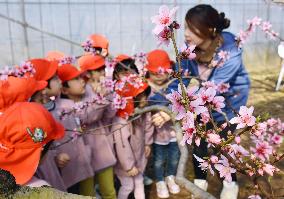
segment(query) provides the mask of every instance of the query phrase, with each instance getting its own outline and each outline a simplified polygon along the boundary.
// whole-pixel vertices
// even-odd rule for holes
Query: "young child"
[[[95,52],[93,52],[97,55],[100,55],[104,57],[108,56],[109,52],[109,42],[105,36],[98,34],[93,34],[89,36],[88,39],[91,43],[91,47],[94,48]],[[84,46],[84,44],[81,45]]]
[[[154,139],[153,149],[154,163],[154,167],[156,182],[157,194],[159,198],[169,198],[169,193],[176,194],[180,192],[180,188],[175,182],[175,177],[179,159],[180,153],[176,138],[175,132],[172,128],[172,123],[169,121],[163,124],[163,120],[170,117],[164,112],[160,111],[152,116],[152,121],[155,126]],[[169,74],[166,72],[172,68],[170,59],[167,53],[163,50],[154,50],[147,54],[148,65],[146,67],[149,72],[149,77],[148,82],[152,89],[152,95],[156,92],[164,93],[164,95],[169,82]],[[162,102],[158,102],[154,104],[163,105],[164,103]]]
[[[0,168],[11,172],[16,179],[17,184],[35,187],[44,185],[48,185],[47,183],[34,177],[34,174],[44,153],[52,141],[62,138],[64,134],[64,129],[62,125],[56,121],[46,109],[39,104],[26,102],[17,102],[7,109],[4,112],[0,117]]]
[[[43,80],[48,82],[47,87],[37,92],[31,97],[31,101],[33,101],[42,104],[47,110],[51,112],[55,110],[56,106],[55,100],[60,96],[62,86],[60,81],[57,75],[57,71],[58,65],[57,61],[49,61],[45,59],[32,59],[30,61],[35,69],[35,73],[34,77],[38,80]],[[62,178],[60,173],[59,168],[63,164],[60,162],[67,161],[71,158],[66,154],[62,153],[58,154],[57,150],[51,148],[46,154],[44,159],[39,166],[36,173],[36,176],[43,180],[47,181],[51,186],[57,189],[62,191],[66,191],[67,189]],[[55,98],[52,101],[53,96]]]
[[[142,114],[141,117],[132,122],[127,121],[126,117],[133,113],[135,107],[143,108],[146,104],[147,95],[150,94],[150,89],[146,83],[144,83],[138,89],[127,83],[122,90],[117,93],[123,97],[132,97],[128,101],[125,109],[118,111],[118,117],[114,120],[115,125],[111,128],[114,134],[116,154],[117,156],[118,162],[115,168],[115,173],[119,179],[121,184],[118,195],[118,199],[127,199],[130,193],[134,190],[134,197],[137,199],[144,199],[145,197],[143,178],[143,173],[147,163],[147,158],[150,154],[151,150],[150,146],[153,141],[152,135],[154,130],[151,121],[151,113]]]
[[[112,107],[109,101],[98,105],[96,114],[97,120],[87,127],[86,130],[97,129],[92,131],[88,134],[84,135],[84,139],[85,143],[91,147],[92,153],[92,166],[95,173],[95,180],[99,185],[100,193],[103,199],[112,199],[116,198],[116,194],[114,186],[114,180],[113,167],[116,163],[116,159],[114,154],[113,143],[113,138],[108,127],[103,127],[110,123],[116,112]],[[106,97],[106,99],[112,99],[112,94],[107,92],[102,83],[105,77],[105,61],[103,56],[97,55],[93,55],[89,54],[81,56],[78,61],[81,70],[86,71],[88,78],[88,80],[86,88],[86,92],[89,96],[98,95]]]
[[[79,71],[76,67],[70,64],[64,64],[59,67],[57,73],[62,83],[62,91],[61,98],[56,101],[56,108],[53,113],[62,123],[66,129],[66,134],[63,139],[56,143],[58,145],[57,150],[59,155],[61,154],[68,157],[62,158],[61,161],[58,161],[61,173],[64,183],[68,189],[69,192],[75,193],[79,193],[82,195],[87,195],[94,196],[93,178],[94,174],[91,163],[91,147],[85,144],[82,136],[78,136],[76,140],[70,141],[77,133],[81,133],[82,126],[86,125],[87,126],[97,120],[96,114],[97,110],[93,105],[88,106],[81,110],[75,113],[61,117],[63,111],[71,111],[76,105],[76,103],[84,102],[89,100],[86,95],[85,83],[80,76],[83,71]]]

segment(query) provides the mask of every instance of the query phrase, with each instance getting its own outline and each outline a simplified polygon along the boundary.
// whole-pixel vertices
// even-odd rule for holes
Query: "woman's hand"
[[[169,115],[166,113],[162,111],[161,111],[157,113],[152,116],[152,123],[156,126],[160,128],[168,121],[171,119],[170,115]]]
[[[127,171],[128,176],[133,176],[131,177],[138,175],[139,171],[135,166],[131,169],[132,170]]]
[[[55,159],[56,163],[59,168],[61,168],[65,167],[70,160],[70,158],[68,154],[64,153],[60,153]]]

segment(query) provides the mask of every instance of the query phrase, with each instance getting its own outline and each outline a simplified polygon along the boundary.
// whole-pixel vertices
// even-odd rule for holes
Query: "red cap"
[[[120,96],[125,97],[131,97],[133,98],[127,99],[127,104],[125,108],[123,109],[119,109],[117,112],[117,116],[124,118],[125,118],[133,113],[134,109],[134,104],[133,97],[136,97],[137,96],[143,92],[148,88],[148,84],[146,82],[142,82],[142,85],[138,88],[134,87],[132,84],[126,83],[121,91],[120,90],[116,90],[116,91]],[[120,82],[119,80],[118,83]],[[134,77],[133,79],[135,79]]]
[[[158,49],[157,49],[148,53],[147,59],[148,61],[148,65],[145,67],[151,72],[159,72],[159,68],[162,68],[166,70],[169,69],[171,69],[171,61],[166,51]]]
[[[123,109],[118,109],[116,113],[117,116],[122,118],[126,118],[131,115],[134,111],[134,102],[132,98],[128,99],[127,98],[127,103],[125,108]]]
[[[62,82],[65,82],[73,79],[77,77],[83,73],[84,72],[83,70],[79,70],[74,66],[70,64],[65,64],[63,65],[58,68],[58,73],[57,71],[58,76]]]
[[[89,38],[92,42],[92,47],[96,47],[94,48],[98,47],[103,49],[107,49],[108,51],[109,43],[109,42],[105,36],[97,34],[93,34],[89,36]]]
[[[105,61],[104,57],[97,55],[87,54],[82,56],[78,59],[78,63],[81,69],[81,70],[85,71],[90,70],[95,70],[100,68],[105,65]]]
[[[0,111],[3,111],[16,102],[21,102],[28,101],[29,98],[36,92],[43,89],[47,86],[47,82],[45,81],[38,81],[34,78],[32,77],[22,78],[10,76],[6,82],[2,83],[0,81]]]
[[[57,51],[49,51],[47,54],[46,59],[50,61],[57,61],[63,58],[65,57],[63,56],[65,56],[63,52]]]
[[[121,62],[125,60],[132,59],[130,56],[124,54],[120,54],[116,57],[115,58],[116,63],[117,62]]]
[[[45,59],[31,59],[33,60],[29,60],[33,65],[35,69],[36,73],[34,75],[35,79],[40,80],[46,80],[46,81],[50,79],[55,75],[57,71],[58,65],[56,61],[49,61]]]
[[[15,104],[5,111],[0,118],[0,168],[10,171],[16,179],[16,183],[21,185],[27,183],[35,173],[39,163],[43,146],[52,140],[61,139],[64,135],[64,127],[54,119],[50,113],[41,105],[37,103],[21,102]]]

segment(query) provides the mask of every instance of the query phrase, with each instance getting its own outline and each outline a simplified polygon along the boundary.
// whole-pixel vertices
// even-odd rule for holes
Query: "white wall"
[[[25,0],[25,8],[26,20],[28,24],[59,35],[74,41],[80,43],[90,34],[95,33],[100,33],[106,35],[110,41],[110,50],[111,54],[126,53],[131,54],[138,51],[148,51],[156,47],[156,41],[151,32],[154,24],[151,24],[150,17],[156,14],[160,5],[165,4],[173,7],[175,3],[180,7],[177,16],[178,21],[182,24],[186,11],[193,6],[199,3],[210,3],[220,11],[225,12],[227,17],[231,20],[231,26],[228,30],[236,33],[241,29],[246,28],[246,20],[257,15],[264,19],[271,21],[275,30],[279,32],[284,38],[284,13],[283,8],[274,4],[268,5],[262,0],[175,0],[144,0],[71,0]],[[0,67],[9,64],[16,64],[23,60],[27,59],[24,46],[24,32],[22,26],[9,21],[0,17]],[[68,54],[78,55],[82,53],[81,48],[55,38],[47,36],[28,28],[28,36],[29,52],[32,57],[42,57],[50,50],[60,50]],[[260,60],[264,61],[274,53],[277,42],[268,42],[259,30],[245,47],[247,59]],[[0,0],[0,13],[22,21],[22,14],[21,5],[19,0]],[[178,34],[178,41],[180,44],[183,40],[183,33],[181,29]]]

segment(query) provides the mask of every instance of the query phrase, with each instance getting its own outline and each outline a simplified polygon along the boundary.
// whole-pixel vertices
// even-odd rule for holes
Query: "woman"
[[[226,107],[222,111],[227,114],[228,119],[234,118],[234,111],[239,111],[240,106],[245,105],[247,101],[250,87],[250,82],[248,74],[245,69],[242,58],[242,50],[237,47],[235,40],[235,36],[231,33],[222,31],[230,26],[230,21],[226,18],[224,13],[220,13],[210,5],[201,4],[189,9],[185,17],[185,32],[184,30],[185,42],[188,45],[196,45],[195,51],[197,56],[195,60],[182,60],[181,64],[183,71],[188,70],[191,76],[199,77],[203,81],[214,81],[214,83],[228,83],[230,87],[229,91],[225,97],[226,102]],[[234,174],[232,183],[223,182],[224,186],[221,195],[220,199],[232,199],[237,198],[238,192],[238,186],[236,182],[236,177]],[[206,180],[206,174],[198,167],[199,163],[193,158],[194,169],[196,178],[193,183],[206,191],[208,184]],[[199,147],[195,146],[193,153],[200,157],[204,157],[208,155],[207,148],[207,143],[203,140]],[[212,67],[216,64],[214,62],[217,57],[219,52],[228,52],[229,57],[220,67]],[[218,124],[224,123],[225,119],[223,115],[215,111],[213,114],[214,121]],[[156,117],[153,121],[155,125],[161,125],[169,118],[165,117],[160,118]],[[177,90],[179,82],[176,80],[168,87],[168,93],[172,90]],[[150,100],[164,100],[162,95],[157,94]],[[226,135],[229,130],[234,131],[234,126],[229,129],[225,129],[222,133],[224,138]],[[188,79],[183,79],[184,84],[187,86],[191,80]]]

